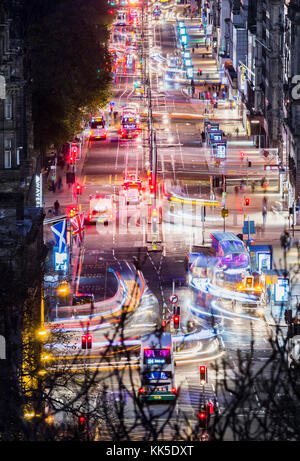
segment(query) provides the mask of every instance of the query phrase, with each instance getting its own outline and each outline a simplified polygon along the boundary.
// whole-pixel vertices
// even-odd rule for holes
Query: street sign
[[[255,234],[256,232],[255,226],[255,222],[253,221],[244,221],[243,228],[243,234]]]
[[[172,304],[176,304],[178,301],[178,296],[174,294],[172,295],[170,295],[169,300]]]

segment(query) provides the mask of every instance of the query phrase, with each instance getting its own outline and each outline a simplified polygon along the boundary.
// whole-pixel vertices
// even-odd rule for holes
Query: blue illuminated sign
[[[226,158],[226,144],[217,144],[217,157],[222,158]]]
[[[181,38],[182,44],[187,44],[187,35],[182,35]]]
[[[188,67],[187,70],[187,74],[188,78],[193,78],[193,67]]]
[[[68,254],[67,252],[63,252],[59,253],[58,248],[59,247],[55,247],[54,252],[54,270],[57,271],[67,271],[68,265]]]
[[[275,286],[275,302],[286,302],[288,301],[289,289],[289,280],[280,278],[279,277],[277,283]]]

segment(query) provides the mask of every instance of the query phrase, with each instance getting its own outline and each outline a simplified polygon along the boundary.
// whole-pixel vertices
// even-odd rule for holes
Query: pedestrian
[[[262,210],[263,222],[263,227],[265,227],[267,214],[267,208],[263,208]]]
[[[263,208],[267,209],[267,198],[268,197],[264,196],[263,201]]]
[[[256,182],[254,179],[251,184],[251,189],[253,194],[255,191],[255,186]]]
[[[224,101],[226,97],[226,93],[224,90],[222,94],[223,99]]]
[[[196,48],[198,49],[198,41],[196,44]]]
[[[58,216],[60,205],[57,199],[54,203],[54,213],[57,217]]]
[[[241,181],[240,188],[242,191],[245,190],[245,182],[243,178]]]
[[[235,194],[238,195],[239,191],[239,187],[236,185],[234,189],[235,190]]]
[[[59,192],[62,186],[62,179],[63,178],[59,177],[57,185]]]
[[[206,45],[206,49],[208,52],[209,48],[208,45]]]
[[[236,131],[236,134],[238,137],[239,133],[239,128],[237,127],[235,131]]]
[[[194,48],[192,48],[192,52],[194,55]]]

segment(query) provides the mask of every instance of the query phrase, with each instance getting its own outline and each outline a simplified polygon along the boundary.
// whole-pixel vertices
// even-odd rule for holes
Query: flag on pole
[[[58,248],[58,252],[61,253],[65,251],[67,243],[66,234],[66,219],[65,219],[52,226],[51,225],[51,229],[54,234]]]
[[[70,219],[70,220],[72,227],[72,234],[77,244],[77,245],[83,241],[84,223],[84,213],[81,213]]]

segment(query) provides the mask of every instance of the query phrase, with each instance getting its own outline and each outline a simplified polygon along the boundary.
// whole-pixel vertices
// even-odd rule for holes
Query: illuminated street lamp
[[[70,290],[68,282],[65,280],[64,279],[58,287],[57,286],[57,291],[59,295],[63,296],[67,296],[69,294]]]
[[[37,333],[37,334],[40,339],[42,339],[48,335],[48,331],[43,328],[42,328],[38,330]]]

